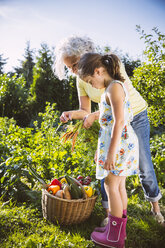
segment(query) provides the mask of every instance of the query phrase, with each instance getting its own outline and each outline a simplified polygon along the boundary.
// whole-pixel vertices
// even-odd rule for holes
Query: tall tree
[[[3,54],[0,54],[0,74],[1,74],[5,73],[3,72],[4,66],[7,62],[6,61],[8,60],[3,58]]]
[[[35,66],[33,55],[34,57],[34,50],[30,48],[30,40],[29,42],[28,40],[27,45],[25,49],[24,60],[20,61],[21,65],[20,67],[16,67],[14,68],[16,73],[19,78],[21,74],[22,75],[23,75],[25,79],[26,83],[26,86],[29,90],[31,83],[32,85],[33,79],[33,70],[34,64]]]
[[[34,79],[30,89],[32,98],[34,103],[34,111],[37,113],[44,110],[46,105],[46,102],[54,103],[55,102],[57,106],[57,109],[61,111],[67,107],[68,107],[69,101],[69,94],[66,99],[65,93],[68,91],[68,82],[66,82],[66,80],[61,81],[57,78],[54,75],[52,68],[54,60],[54,55],[53,50],[50,50],[47,44],[43,43],[42,45],[41,43],[41,48],[37,57],[36,58],[37,62],[34,68]]]

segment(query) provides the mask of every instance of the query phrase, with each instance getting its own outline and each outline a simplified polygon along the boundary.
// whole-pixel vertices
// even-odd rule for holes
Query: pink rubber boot
[[[94,231],[99,232],[103,232],[107,229],[106,228],[107,225],[103,227],[96,227],[94,230]],[[125,216],[126,218],[127,214],[127,209],[126,209],[124,210],[123,211],[123,218]]]
[[[125,223],[124,221],[125,228],[124,226],[125,234],[124,232],[125,240],[127,239],[126,228],[127,220]],[[126,209],[124,210],[123,211],[123,218],[127,218],[127,209]]]
[[[127,217],[120,218],[113,216],[109,214],[109,221],[107,226],[105,232],[92,232],[91,237],[92,241],[95,243],[104,247],[105,247],[124,248],[125,238],[125,231],[126,227]]]
[[[127,209],[124,209],[123,212],[123,216],[127,216]]]
[[[107,227],[108,227],[108,223],[106,226],[100,227],[96,227],[94,230],[94,231],[99,232],[105,232]],[[108,218],[109,216],[111,214],[108,214]]]

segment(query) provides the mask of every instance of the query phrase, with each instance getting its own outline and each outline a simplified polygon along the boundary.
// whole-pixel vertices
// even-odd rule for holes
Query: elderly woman
[[[140,171],[139,176],[141,182],[145,197],[151,204],[151,212],[154,218],[160,223],[164,223],[164,218],[161,213],[158,202],[162,196],[160,191],[158,185],[153,165],[151,159],[150,146],[149,142],[150,136],[150,127],[148,118],[147,113],[147,104],[146,102],[133,86],[128,76],[122,63],[121,62],[120,69],[121,76],[125,79],[124,83],[127,88],[129,92],[129,97],[134,116],[133,120],[131,124],[138,138],[139,144],[139,167]],[[61,41],[58,45],[55,50],[55,54],[56,58],[54,68],[55,73],[59,78],[61,80],[65,78],[65,65],[72,73],[77,74],[77,67],[80,57],[84,54],[88,52],[95,52],[96,48],[94,44],[90,38],[85,37],[72,36]],[[91,113],[91,101],[99,104],[101,96],[105,89],[99,89],[93,88],[91,84],[85,82],[78,77],[77,78],[77,88],[79,100],[79,110],[74,110],[63,112],[60,118],[61,122],[66,122],[73,119],[84,119],[84,128],[90,128],[94,121],[99,118],[99,111]],[[102,204],[108,215],[108,205],[107,196],[104,187],[104,180],[105,179],[101,180],[101,184]],[[107,218],[103,221],[102,225],[105,225],[107,222]]]

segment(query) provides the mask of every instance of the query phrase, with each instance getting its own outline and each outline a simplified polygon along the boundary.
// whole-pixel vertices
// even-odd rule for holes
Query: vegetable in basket
[[[88,176],[84,178],[83,176],[79,175],[77,178],[78,181],[83,185],[89,185],[91,182],[91,178],[92,177]]]
[[[57,192],[58,191],[60,190],[60,186],[58,185],[52,185],[48,187],[47,191],[52,194],[55,195]]]
[[[69,186],[70,190],[70,192],[72,199],[78,199],[83,197],[82,190],[76,183],[69,175],[65,175],[65,178]]]
[[[92,187],[88,186],[84,186],[85,191],[88,197],[91,197],[93,195],[93,191]]]
[[[54,195],[55,195],[60,198],[71,199],[78,199],[83,198],[83,193],[81,187],[77,185],[77,184],[68,174],[59,181],[58,179],[53,179],[50,184],[46,184],[46,183],[40,175],[30,166],[29,165],[29,170],[34,177],[41,183],[43,188],[46,189],[47,189],[48,192]],[[64,187],[62,191],[62,183],[65,183]],[[56,195],[56,194],[60,189],[60,192]]]
[[[55,195],[56,197],[61,198],[63,199],[64,197],[64,191],[62,190],[58,190]]]
[[[53,179],[50,184],[50,187],[52,185],[56,185],[60,186],[60,190],[62,186],[62,185],[60,181],[57,179]]]
[[[63,191],[64,195],[64,198],[70,200],[72,199],[70,192],[70,189],[68,184],[65,184],[64,187]]]
[[[65,178],[63,178],[60,180],[61,184],[66,183],[67,185],[67,182]]]

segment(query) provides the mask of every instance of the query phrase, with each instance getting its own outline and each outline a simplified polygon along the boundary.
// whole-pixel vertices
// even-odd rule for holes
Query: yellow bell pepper
[[[88,197],[91,197],[93,195],[93,191],[92,187],[88,186],[83,186]]]
[[[62,178],[60,181],[62,184],[65,183],[67,184],[67,182],[65,178]]]

